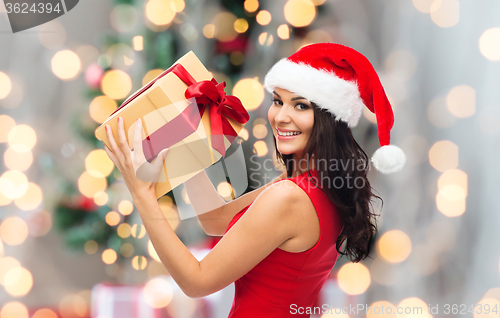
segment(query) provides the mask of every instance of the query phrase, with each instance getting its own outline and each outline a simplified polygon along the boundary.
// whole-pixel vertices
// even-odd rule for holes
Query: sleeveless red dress
[[[290,252],[277,248],[251,270],[235,282],[235,294],[232,306],[228,318],[310,317],[310,314],[298,314],[300,306],[305,309],[299,312],[306,312],[307,307],[313,307],[320,291],[336,262],[339,255],[336,249],[336,241],[343,228],[343,223],[335,206],[323,191],[312,183],[306,172],[298,176],[287,179],[294,182],[307,193],[317,213],[320,225],[320,237],[318,242],[309,250],[297,253]],[[248,209],[249,205],[235,215],[229,224],[225,234]],[[318,181],[316,170],[311,170],[311,175]]]

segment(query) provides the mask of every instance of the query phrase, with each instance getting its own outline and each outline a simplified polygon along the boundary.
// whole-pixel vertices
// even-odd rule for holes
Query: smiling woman
[[[184,183],[190,201],[204,230],[208,235],[223,236],[216,246],[199,262],[177,236],[165,218],[156,200],[153,183],[137,179],[135,166],[145,164],[139,138],[135,138],[134,154],[129,148],[123,127],[123,120],[119,120],[118,145],[108,129],[108,136],[112,150],[105,150],[122,173],[153,245],[161,261],[181,289],[190,297],[202,297],[216,292],[235,282],[235,296],[229,317],[310,317],[308,313],[298,314],[291,310],[291,305],[306,308],[312,306],[339,256],[345,254],[355,263],[369,256],[372,241],[376,233],[375,216],[370,210],[371,200],[374,196],[367,178],[368,157],[352,136],[350,128],[356,126],[364,106],[376,114],[381,147],[371,159],[376,168],[384,173],[398,172],[405,164],[405,156],[398,147],[389,145],[393,116],[391,107],[376,73],[363,55],[347,47],[329,42],[306,46],[288,58],[280,61],[270,70],[265,79],[266,88],[273,93],[273,102],[267,115],[273,130],[276,153],[287,169],[279,178],[228,203],[221,198],[204,171]],[[149,168],[152,175],[161,169],[161,156]],[[342,169],[332,169],[327,163],[333,160],[340,161]],[[347,164],[355,159],[357,165]]]

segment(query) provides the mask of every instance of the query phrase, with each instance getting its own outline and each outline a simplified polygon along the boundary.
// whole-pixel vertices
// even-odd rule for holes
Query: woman
[[[203,260],[198,261],[178,238],[165,219],[154,194],[154,183],[138,180],[134,174],[133,158],[124,133],[123,120],[119,121],[119,147],[108,128],[108,136],[112,149],[105,150],[120,170],[129,189],[151,240],[164,266],[187,296],[202,297],[218,291],[235,282],[235,297],[229,317],[309,317],[311,313],[323,313],[311,308],[340,253],[346,255],[356,263],[368,256],[376,228],[369,208],[373,193],[366,177],[369,164],[365,153],[352,137],[350,128],[356,126],[364,105],[376,114],[381,148],[371,157],[375,167],[384,174],[401,170],[406,159],[400,148],[389,144],[389,133],[393,123],[392,110],[378,77],[368,60],[359,53],[347,47],[329,42],[306,46],[288,58],[280,61],[266,75],[265,86],[273,95],[273,102],[267,115],[274,134],[276,153],[286,167],[286,172],[276,180],[225,205],[203,172],[185,183],[189,197],[196,211],[212,210],[199,216],[199,220],[207,234],[224,236]],[[141,153],[140,124],[134,146]],[[153,164],[159,169],[162,161],[158,160]]]

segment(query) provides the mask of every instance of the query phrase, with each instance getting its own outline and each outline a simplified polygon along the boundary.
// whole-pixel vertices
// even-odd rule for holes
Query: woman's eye
[[[299,107],[299,109],[304,110],[309,108],[309,106],[305,104],[300,103],[295,106]]]
[[[277,99],[272,99],[273,104],[281,106],[282,105],[282,101]]]

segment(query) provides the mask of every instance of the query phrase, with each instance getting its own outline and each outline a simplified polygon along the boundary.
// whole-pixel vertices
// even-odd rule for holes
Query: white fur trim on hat
[[[385,174],[389,174],[401,171],[404,166],[406,162],[406,156],[402,150],[398,147],[394,145],[386,145],[376,150],[371,159],[376,169],[381,172]]]
[[[284,58],[276,63],[267,74],[265,78],[265,87],[271,94],[275,87],[282,88],[302,96],[326,110],[335,115],[337,119],[346,122],[351,128],[356,126],[361,116],[364,105],[359,92],[356,82],[352,81],[347,81],[338,77],[337,75],[326,70],[319,70],[308,65],[295,63]]]

